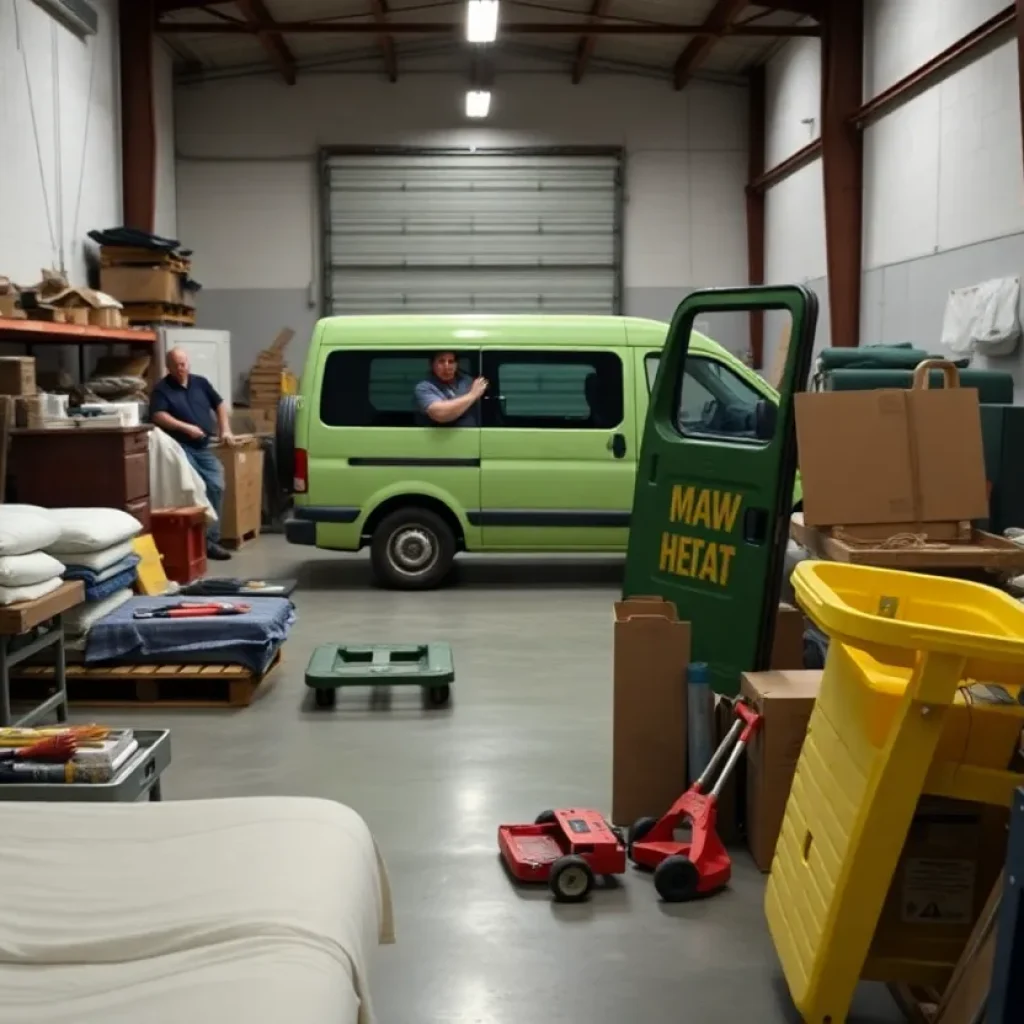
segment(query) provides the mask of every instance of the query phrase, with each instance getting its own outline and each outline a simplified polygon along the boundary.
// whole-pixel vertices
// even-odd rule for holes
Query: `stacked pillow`
[[[64,566],[57,558],[45,552],[60,536],[60,527],[50,519],[50,511],[40,507],[24,505],[1,505],[0,510],[0,606],[41,598],[59,587]]]
[[[62,508],[49,510],[48,515],[59,531],[59,535],[47,548],[47,552],[65,565],[64,579],[82,580],[85,585],[85,603],[64,614],[65,633],[70,637],[85,635],[94,623],[117,608],[132,597],[139,559],[133,552],[132,539],[141,532],[142,526],[135,518],[122,510],[106,508]]]

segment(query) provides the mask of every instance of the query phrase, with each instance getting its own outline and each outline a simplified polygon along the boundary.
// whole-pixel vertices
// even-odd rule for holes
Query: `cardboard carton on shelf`
[[[160,304],[165,305],[184,305],[182,274],[168,268],[156,266],[102,266],[100,273],[101,287],[103,291],[115,297],[122,303]]]
[[[9,278],[0,276],[0,318],[17,319],[26,319],[26,314],[21,305],[20,296],[20,290]]]
[[[0,394],[12,396],[28,396],[35,395],[37,390],[36,373],[36,361],[34,357],[28,356],[6,356],[0,358]]]

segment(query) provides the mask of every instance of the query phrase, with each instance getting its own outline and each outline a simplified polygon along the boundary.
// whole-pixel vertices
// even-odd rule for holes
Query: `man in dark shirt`
[[[220,545],[220,520],[224,490],[224,474],[221,462],[208,447],[209,441],[216,431],[226,444],[234,443],[225,403],[207,378],[190,373],[189,358],[182,349],[173,348],[166,355],[167,374],[153,389],[150,400],[150,416],[153,423],[162,429],[178,442],[190,463],[204,481],[209,500],[219,519],[206,530],[207,556],[217,560],[230,559],[230,553]]]
[[[459,373],[457,355],[453,352],[438,352],[432,359],[430,376],[417,384],[414,393],[417,410],[417,422],[421,425],[435,425],[461,427],[479,427],[481,422],[479,400],[487,390],[488,381],[481,376],[472,381],[469,376]]]

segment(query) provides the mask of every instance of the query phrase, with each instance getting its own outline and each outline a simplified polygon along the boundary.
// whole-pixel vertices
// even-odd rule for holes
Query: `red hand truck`
[[[762,716],[741,701],[735,704],[736,719],[701,775],[661,818],[640,818],[630,828],[628,838],[628,856],[638,866],[653,870],[655,888],[665,902],[682,902],[715,892],[726,886],[731,878],[731,859],[716,831],[718,799],[725,784],[762,721]],[[709,793],[705,791],[722,761],[728,757]],[[690,828],[690,838],[682,841],[676,838],[677,831]]]

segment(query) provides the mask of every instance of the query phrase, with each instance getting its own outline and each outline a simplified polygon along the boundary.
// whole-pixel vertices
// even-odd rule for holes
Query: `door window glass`
[[[430,376],[431,351],[387,350],[336,350],[328,354],[321,384],[320,415],[323,423],[330,426],[363,427],[416,427],[415,385]],[[460,373],[470,377],[474,376],[478,358],[473,353],[458,353]]]
[[[759,402],[771,401],[723,363],[703,357],[687,356],[684,378],[677,415],[676,428],[686,435],[757,440],[757,420]],[[645,360],[648,388],[652,388],[657,374],[660,356],[651,353]]]
[[[553,429],[613,429],[621,424],[623,417],[623,372],[621,360],[616,354],[605,352],[549,352],[524,351],[484,353],[484,374],[491,381],[485,405],[484,426]]]

